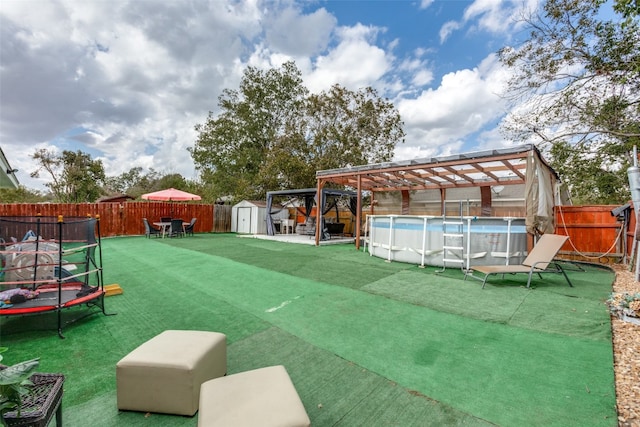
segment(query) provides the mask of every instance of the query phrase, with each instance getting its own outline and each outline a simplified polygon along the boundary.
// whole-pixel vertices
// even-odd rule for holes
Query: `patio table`
[[[153,224],[161,228],[162,236],[162,238],[165,238],[165,236],[170,229],[171,225],[171,222],[154,222]],[[191,223],[188,222],[183,222],[182,224],[183,230],[183,232],[186,236],[185,227],[187,226]]]

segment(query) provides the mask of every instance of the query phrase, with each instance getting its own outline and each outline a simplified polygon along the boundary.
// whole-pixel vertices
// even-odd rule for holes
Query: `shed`
[[[232,207],[231,230],[233,232],[244,234],[267,234],[266,215],[267,210],[266,201],[255,201],[243,200]],[[290,212],[286,211],[287,218]]]

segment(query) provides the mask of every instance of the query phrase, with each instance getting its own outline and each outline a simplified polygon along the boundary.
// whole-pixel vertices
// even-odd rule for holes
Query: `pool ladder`
[[[443,267],[439,272],[446,271],[447,263],[459,265],[460,269],[464,271],[465,258],[464,243],[464,220],[461,212],[460,218],[448,220],[445,213],[443,216]]]

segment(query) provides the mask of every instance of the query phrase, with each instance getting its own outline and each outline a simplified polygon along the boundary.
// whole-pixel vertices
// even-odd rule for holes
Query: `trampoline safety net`
[[[0,317],[42,313],[54,311],[58,312],[57,321],[58,333],[63,338],[61,310],[75,306],[86,305],[89,310],[86,314],[92,314],[96,306],[104,315],[104,293],[99,223],[99,218],[49,217],[0,217]]]

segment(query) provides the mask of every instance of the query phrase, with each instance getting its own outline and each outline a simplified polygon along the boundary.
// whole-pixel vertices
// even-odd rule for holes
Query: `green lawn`
[[[534,425],[547,426],[616,426],[615,399],[610,319],[604,302],[611,291],[614,273],[594,266],[569,267],[573,289],[560,277],[546,275],[526,290],[526,275],[492,279],[483,291],[479,281],[464,279],[459,269],[437,274],[435,269],[385,261],[355,250],[354,245],[307,246],[244,238],[229,234],[200,234],[182,239],[111,238],[102,240],[105,284],[119,283],[125,293],[105,299],[107,310],[116,316],[96,315],[66,327],[63,341],[49,328],[56,318],[46,315],[2,320],[1,346],[9,346],[8,363],[40,355],[42,372],[63,372],[66,376],[64,402],[65,425],[111,426],[123,425],[196,426],[197,418],[117,411],[115,400],[115,363],[142,342],[167,329],[194,329],[218,331],[227,334],[229,373],[282,363],[288,370],[314,426]]]

